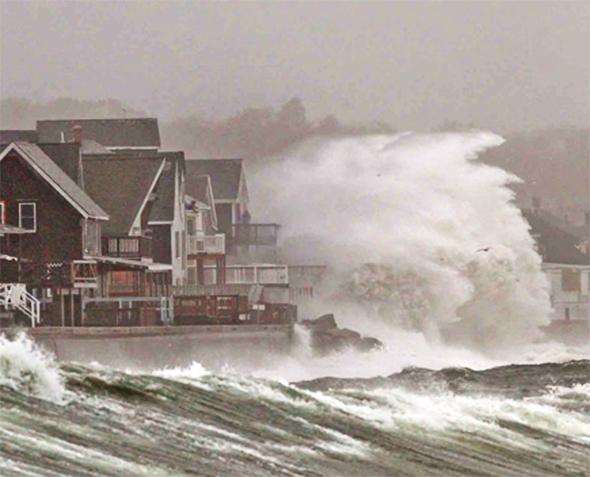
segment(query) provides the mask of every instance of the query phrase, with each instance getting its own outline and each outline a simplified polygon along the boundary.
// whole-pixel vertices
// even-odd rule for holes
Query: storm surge
[[[485,476],[586,476],[590,462],[590,386],[587,361],[502,367],[479,371],[460,368],[434,370],[411,368],[389,376],[367,379],[325,378],[306,382],[288,383],[225,372],[212,373],[196,363],[185,369],[171,369],[150,373],[130,373],[98,366],[55,363],[49,356],[39,362],[39,351],[24,339],[0,342],[0,476],[189,476],[376,476],[478,475]]]
[[[478,349],[494,350],[512,348],[536,339],[539,326],[547,323],[550,310],[548,288],[528,225],[513,202],[514,194],[509,185],[520,180],[503,170],[482,164],[477,158],[478,153],[502,143],[503,138],[490,133],[474,131],[469,133],[406,134],[311,141],[293,150],[285,158],[257,174],[252,188],[255,207],[259,206],[269,218],[282,222],[282,249],[289,262],[327,264],[332,272],[322,305],[316,311],[336,311],[357,329],[375,329],[377,324],[422,333],[432,342],[437,342],[445,331],[452,328],[456,339]]]

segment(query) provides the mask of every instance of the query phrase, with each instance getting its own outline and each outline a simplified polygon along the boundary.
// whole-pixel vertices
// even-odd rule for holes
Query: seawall
[[[262,366],[274,357],[289,354],[293,339],[293,325],[200,325],[195,326],[114,327],[41,327],[28,330],[28,334],[36,342],[54,355],[61,361],[70,361],[82,363],[97,362],[104,365],[125,369],[151,370],[172,367],[187,366],[196,361],[210,369],[218,369],[225,366],[242,370],[252,369]]]

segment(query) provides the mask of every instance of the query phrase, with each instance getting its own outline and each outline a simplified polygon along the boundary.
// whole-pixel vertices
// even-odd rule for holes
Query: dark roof
[[[37,130],[0,130],[0,144],[9,144],[13,142],[20,141],[35,143],[37,142]]]
[[[61,168],[36,145],[25,142],[16,142],[11,145],[32,167],[37,172],[83,215],[88,217],[105,220],[108,219],[107,213],[76,184]],[[7,154],[10,149],[5,149],[2,154]]]
[[[577,247],[581,240],[567,231],[555,226],[545,217],[537,211],[525,210],[523,215],[531,227],[531,233],[536,239],[539,251],[542,255],[545,262],[575,265],[581,265],[590,264],[590,256],[586,255]]]
[[[76,143],[56,143],[48,144],[38,144],[38,146],[76,183],[80,185],[80,145]]]
[[[37,134],[40,142],[62,142],[62,133],[66,142],[72,138],[72,127],[79,124],[82,128],[83,138],[93,140],[106,147],[143,147],[160,148],[160,136],[157,118],[135,118],[133,119],[79,119],[57,120],[43,120],[37,121]]]
[[[155,190],[156,198],[151,210],[149,220],[151,222],[171,222],[174,220],[175,178],[175,168],[171,165],[170,168],[166,167],[162,174]]]
[[[588,227],[582,225],[578,225],[570,223],[566,220],[546,210],[542,209],[534,210],[536,214],[541,216],[544,220],[548,222],[552,225],[561,229],[576,237],[580,240],[584,240],[588,239]]]
[[[202,175],[198,176],[193,175],[186,178],[186,193],[193,198],[207,205],[211,206],[215,205],[210,203],[209,195],[209,191],[210,177],[206,175]]]
[[[107,149],[101,144],[91,139],[83,139],[81,142],[81,150],[82,154],[109,154],[112,152]]]
[[[115,157],[119,157],[123,156],[140,158],[145,157],[158,157],[166,160],[169,165],[165,167],[154,191],[156,195],[156,199],[150,212],[149,222],[172,222],[174,219],[176,188],[175,174],[180,166],[180,170],[184,169],[184,151],[164,151],[158,152],[142,150],[128,151],[116,151]]]
[[[159,157],[136,157],[95,155],[97,156],[84,156],[83,162],[85,187],[88,194],[108,212],[111,218],[103,227],[104,235],[127,235],[150,190],[161,168],[163,160]]]
[[[213,193],[216,200],[237,200],[238,196],[242,169],[242,159],[194,159],[186,161],[186,170],[187,182],[193,176],[209,175],[211,179],[213,189]]]

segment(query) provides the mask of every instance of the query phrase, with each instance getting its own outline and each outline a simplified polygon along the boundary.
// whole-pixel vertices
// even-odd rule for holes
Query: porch
[[[152,238],[147,236],[139,236],[137,237],[125,236],[102,237],[102,254],[107,256],[131,259],[153,259],[152,242]]]

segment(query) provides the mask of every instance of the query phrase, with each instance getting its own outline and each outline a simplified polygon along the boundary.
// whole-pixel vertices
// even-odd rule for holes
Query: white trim
[[[209,200],[211,204],[211,216],[212,228],[216,231],[218,230],[217,213],[216,215],[215,200],[212,185],[211,176],[207,176],[208,183],[207,192]]]
[[[136,215],[128,232],[128,235],[133,236],[133,228],[139,228],[141,231],[141,215],[155,187],[161,175],[165,165],[166,159],[162,159],[161,164],[149,189]]]
[[[158,151],[160,146],[144,146],[140,147],[134,146],[105,146],[103,145],[106,149],[111,150],[153,150]]]
[[[227,199],[223,199],[221,200],[215,199],[215,204],[235,204],[239,203],[239,200],[237,199],[231,200]]]
[[[19,227],[27,231],[24,233],[36,233],[37,231],[37,211],[36,202],[28,201],[29,202],[22,201],[24,202],[18,202],[18,217]],[[34,228],[32,229],[28,229],[23,227],[22,224],[22,216],[21,207],[24,205],[32,205],[33,207],[34,212],[33,216],[34,222]]]
[[[565,264],[553,262],[542,262],[542,270],[557,270],[565,268],[572,269],[590,269],[590,264]]]
[[[6,201],[4,200],[0,200],[0,223],[1,225],[5,225],[6,205]]]
[[[173,221],[148,221],[148,224],[151,225],[169,225],[173,223]]]
[[[81,214],[85,218],[92,218],[98,220],[109,220],[109,216],[94,216],[89,214],[68,194],[60,187],[55,182],[46,172],[35,164],[31,159],[26,152],[21,149],[18,144],[13,142],[0,155],[0,162],[11,152],[15,150],[24,158],[32,169],[40,175],[47,182]]]

